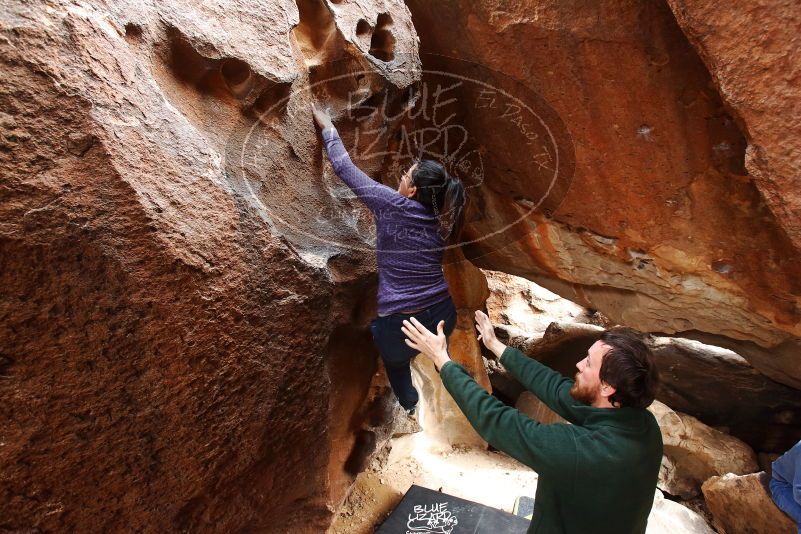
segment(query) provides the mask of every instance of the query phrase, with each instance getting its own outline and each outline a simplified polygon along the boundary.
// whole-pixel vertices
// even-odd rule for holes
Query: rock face
[[[801,8],[792,0],[750,0],[738,6],[736,11],[726,10],[712,3],[693,0],[667,0],[680,26],[710,71],[714,83],[731,113],[747,132],[749,142],[745,156],[745,165],[775,217],[797,249],[801,248],[801,148],[798,142],[801,137],[801,93],[798,89],[801,81],[801,66],[796,59],[801,49],[801,40],[797,31],[801,26]]]
[[[0,267],[3,289],[0,299],[0,417],[2,424],[0,504],[3,528],[22,531],[202,531],[321,532],[352,477],[344,469],[348,459],[370,454],[371,439],[364,428],[377,394],[369,388],[377,362],[366,325],[374,313],[375,268],[369,217],[326,167],[308,107],[314,93],[330,102],[347,138],[353,132],[346,109],[376,94],[392,100],[420,77],[416,35],[407,10],[400,0],[361,5],[309,0],[251,3],[229,0],[212,4],[176,1],[154,3],[13,2],[4,4],[0,19],[3,83],[0,93]],[[325,66],[334,61],[346,80],[329,81]],[[349,147],[382,140],[348,138]]]
[[[742,20],[737,11],[718,16],[724,8],[687,0],[669,3],[615,0],[589,4],[534,0],[510,3],[499,0],[408,1],[421,42],[421,52],[441,54],[486,65],[497,73],[488,83],[502,85],[508,77],[524,85],[548,103],[554,116],[539,114],[544,121],[569,131],[569,141],[559,137],[543,164],[569,173],[554,156],[573,156],[575,173],[562,175],[544,200],[540,189],[543,179],[525,167],[537,154],[500,135],[516,115],[476,99],[470,122],[474,145],[484,148],[481,202],[472,215],[468,236],[472,241],[466,253],[478,266],[524,276],[583,306],[600,310],[613,321],[645,331],[693,335],[720,346],[728,341],[760,371],[785,384],[801,387],[801,364],[797,356],[801,331],[801,262],[797,223],[799,126],[798,56],[801,31],[798,3],[787,0],[750,1]],[[690,42],[681,27],[698,34]],[[746,37],[760,31],[759,40]],[[729,84],[720,91],[715,82]]]
[[[692,417],[672,410],[661,402],[656,401],[648,408],[656,418],[662,434],[664,453],[659,479],[658,487],[667,493],[687,499],[697,496],[700,492],[701,484],[712,476],[730,473],[741,475],[749,474],[758,471],[756,454],[743,442],[733,437],[709,427]]]
[[[798,531],[791,519],[787,516],[773,503],[768,486],[769,476],[763,472],[741,476],[730,474],[711,478],[703,484],[702,489],[708,507],[715,519],[716,529],[727,534],[792,534]]]

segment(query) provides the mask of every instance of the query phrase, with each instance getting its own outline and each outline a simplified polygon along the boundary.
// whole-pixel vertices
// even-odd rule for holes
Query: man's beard
[[[577,401],[591,406],[595,399],[596,395],[596,391],[593,391],[591,388],[579,386],[578,380],[576,380],[574,384],[571,388],[569,392],[572,397]]]

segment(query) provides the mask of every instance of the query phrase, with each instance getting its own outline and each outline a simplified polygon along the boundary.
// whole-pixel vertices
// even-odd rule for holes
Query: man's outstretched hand
[[[314,119],[317,125],[322,129],[333,126],[328,110],[321,105],[313,102],[312,107],[312,111]]]
[[[436,335],[431,332],[423,325],[413,317],[408,320],[404,320],[403,325],[401,329],[407,339],[405,341],[408,346],[416,350],[432,361],[438,370],[450,359],[447,350],[447,341],[444,331],[444,321],[440,321],[437,326],[437,333]]]
[[[496,358],[499,358],[503,353],[506,348],[506,346],[498,340],[495,334],[493,325],[492,325],[488,316],[478,309],[475,313],[476,328],[479,333],[478,339],[482,341],[486,348],[494,354]]]

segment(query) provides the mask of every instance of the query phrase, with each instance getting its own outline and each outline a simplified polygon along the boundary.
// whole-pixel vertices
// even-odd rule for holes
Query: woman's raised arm
[[[363,172],[353,163],[336,130],[327,111],[317,104],[313,104],[312,110],[316,124],[322,129],[322,135],[325,148],[334,171],[365,204],[375,213],[381,208],[391,204],[397,204],[399,200],[404,199],[397,191],[372,179]]]

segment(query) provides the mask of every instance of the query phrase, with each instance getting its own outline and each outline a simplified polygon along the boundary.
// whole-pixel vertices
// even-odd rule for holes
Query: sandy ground
[[[397,504],[408,489],[414,484],[511,512],[516,498],[521,495],[533,496],[536,490],[537,474],[530,469],[501,453],[471,449],[444,449],[437,443],[433,442],[422,432],[393,438],[389,444],[390,450],[386,451],[373,462],[367,470],[358,477],[353,490],[339,515],[329,530],[329,534],[361,534],[372,533]]]
[[[412,484],[419,485],[506,511],[511,513],[516,497],[521,495],[534,496],[537,483],[536,473],[502,453],[472,449],[444,449],[421,432],[391,439],[387,447],[357,479],[352,492],[327,534],[372,534],[395,507]],[[710,523],[712,519],[700,498],[691,503],[678,503],[665,498],[659,490],[655,490],[655,499],[646,534],[716,534]]]

